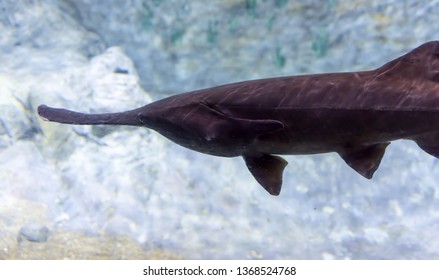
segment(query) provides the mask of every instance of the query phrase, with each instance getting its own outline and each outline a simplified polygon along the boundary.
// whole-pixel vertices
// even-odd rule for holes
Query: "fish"
[[[283,175],[287,162],[281,155],[305,155],[335,152],[354,170],[364,177],[370,179],[378,168],[390,142],[402,139],[415,141],[420,148],[431,155],[439,159],[439,41],[430,41],[374,70],[352,72],[326,73],[269,78],[232,83],[170,96],[129,111],[114,113],[88,114],[42,105],[38,107],[38,114],[43,120],[74,125],[124,125],[145,127],[156,131],[173,142],[191,150],[219,157],[242,157],[249,171],[260,185],[271,195],[279,195],[282,187]]]

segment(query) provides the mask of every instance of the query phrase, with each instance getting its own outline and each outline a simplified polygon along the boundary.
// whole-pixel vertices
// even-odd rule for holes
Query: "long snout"
[[[45,105],[40,105],[38,108],[38,113],[41,118],[46,121],[56,122],[61,123],[67,124],[86,125],[122,125],[143,126],[139,118],[139,112],[136,110],[118,113],[90,114],[81,113],[61,108],[55,108],[49,107]]]

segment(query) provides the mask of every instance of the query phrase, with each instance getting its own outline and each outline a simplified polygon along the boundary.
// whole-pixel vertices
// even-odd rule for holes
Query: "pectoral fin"
[[[341,151],[339,154],[348,165],[356,171],[367,179],[371,179],[374,173],[378,168],[381,161],[384,155],[386,147],[391,143],[382,143],[352,148]]]
[[[243,157],[246,164],[250,172],[254,176],[258,183],[262,185],[271,195],[279,195],[281,189],[282,183],[282,179],[283,171],[285,167],[288,163],[283,158],[276,156],[266,154],[250,155],[245,154]]]

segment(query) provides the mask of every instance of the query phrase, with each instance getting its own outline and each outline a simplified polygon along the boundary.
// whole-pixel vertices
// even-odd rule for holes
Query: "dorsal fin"
[[[244,154],[243,157],[248,168],[251,173],[255,178],[259,184],[260,184],[272,195],[279,195],[280,191],[281,191],[283,171],[288,163],[283,158],[276,156],[265,154],[259,154],[255,155],[251,154]]]
[[[439,41],[431,41],[421,45],[409,52],[387,63],[375,70],[377,77],[389,75],[413,79],[419,77],[437,82],[439,81]]]
[[[347,164],[361,175],[368,179],[371,179],[374,173],[378,168],[381,161],[384,155],[386,147],[391,143],[389,142],[385,143],[381,143],[370,145],[350,148],[348,149],[342,150],[339,154]]]

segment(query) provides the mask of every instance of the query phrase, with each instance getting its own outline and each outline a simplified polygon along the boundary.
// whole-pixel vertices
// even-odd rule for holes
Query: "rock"
[[[20,229],[18,237],[18,242],[22,242],[24,239],[33,242],[45,242],[48,240],[50,233],[49,229],[44,225],[38,224],[27,224]]]

